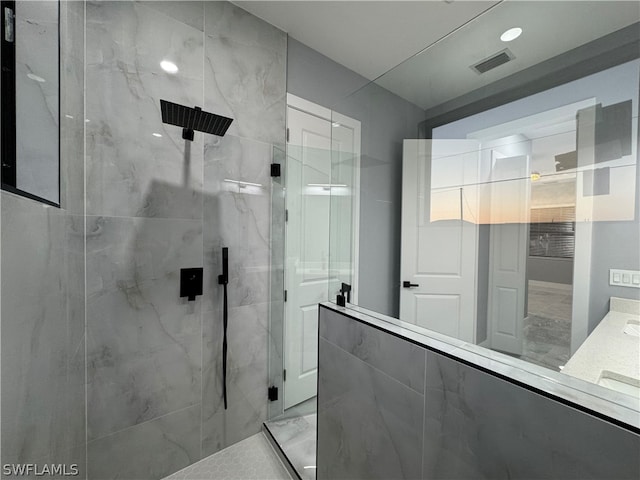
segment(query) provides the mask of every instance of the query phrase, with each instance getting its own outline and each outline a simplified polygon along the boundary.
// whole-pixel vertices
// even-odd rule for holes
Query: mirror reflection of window
[[[477,315],[475,329],[477,343],[541,366],[570,374],[599,384],[599,381],[574,366],[598,333],[597,326],[605,314],[586,314],[579,300],[597,292],[591,284],[598,284],[600,279],[586,278],[574,282],[574,272],[602,254],[592,243],[595,232],[605,231],[615,222],[627,222],[630,229],[636,228],[638,97],[640,61],[635,60],[501,106],[438,127],[433,130],[426,176],[429,213],[427,219],[435,225],[456,220],[477,224],[478,248],[474,260],[478,265]],[[464,153],[442,154],[443,146],[455,141],[468,147]],[[487,311],[479,304],[485,288]],[[474,149],[468,146],[470,139],[478,143]]]

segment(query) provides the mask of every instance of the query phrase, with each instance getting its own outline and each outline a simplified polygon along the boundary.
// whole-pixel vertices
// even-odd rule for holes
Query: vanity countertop
[[[611,297],[610,311],[568,361],[561,372],[594,383],[598,383],[604,371],[634,379],[640,387],[640,336],[623,333],[629,319],[640,323],[640,301]]]

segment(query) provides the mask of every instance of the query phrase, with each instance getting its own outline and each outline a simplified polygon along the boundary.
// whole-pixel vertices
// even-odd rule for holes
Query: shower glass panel
[[[525,366],[620,404],[639,405],[640,370],[637,362],[640,346],[629,325],[640,320],[640,230],[638,147],[638,93],[640,86],[640,10],[632,2],[502,2],[331,107],[337,117],[344,114],[361,121],[361,153],[356,157],[341,154],[338,129],[332,129],[330,270],[336,273],[337,282],[329,282],[328,297],[334,302],[343,282],[352,286],[347,308],[360,307],[401,320],[407,328],[432,330],[484,348],[490,358]],[[509,42],[502,41],[500,34],[517,25],[523,34]],[[359,187],[346,192],[341,185],[354,180]]]
[[[337,294],[342,294],[356,304],[359,291],[358,265],[359,235],[359,202],[360,184],[361,124],[352,118],[333,111],[332,116],[331,142],[330,209],[330,248],[331,256],[329,290],[329,299],[335,300]]]
[[[285,194],[286,152],[281,148],[273,146],[273,163],[280,166],[280,176],[272,176],[271,193],[271,211],[270,290],[269,333],[269,388],[268,419],[275,418],[283,413],[283,398],[280,393],[283,389],[283,364],[284,318],[284,258],[285,236]]]
[[[272,209],[273,231],[287,240],[277,246],[273,236],[272,279],[270,385],[278,388],[278,399],[269,403],[269,421],[265,424],[269,433],[280,446],[298,473],[304,478],[315,479],[316,403],[317,371],[317,332],[318,304],[328,300],[328,284],[336,284],[338,280],[334,272],[329,270],[329,217],[331,206],[331,159],[330,128],[319,119],[311,119],[315,124],[309,126],[310,135],[303,137],[292,130],[286,153],[278,153],[287,159],[282,162],[282,177],[273,184]],[[278,216],[286,221],[278,226]]]

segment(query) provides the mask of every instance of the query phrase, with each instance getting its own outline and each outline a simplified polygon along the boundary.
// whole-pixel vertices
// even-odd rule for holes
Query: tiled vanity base
[[[640,479],[640,436],[637,428],[581,409],[565,399],[511,380],[487,367],[487,359],[478,355],[477,365],[469,353],[458,356],[461,345],[426,338],[423,343],[414,333],[403,339],[403,328],[390,324],[388,329],[380,322],[368,321],[366,315],[323,303],[319,318],[318,461],[317,479],[438,479],[443,478],[503,479]]]

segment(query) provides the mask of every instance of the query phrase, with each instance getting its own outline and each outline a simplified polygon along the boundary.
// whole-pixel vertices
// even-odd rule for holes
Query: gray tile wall
[[[90,478],[160,478],[259,431],[267,413],[267,360],[269,293],[271,179],[268,174],[274,145],[284,144],[286,53],[286,34],[227,2],[175,2],[89,2],[87,8],[87,275],[88,454]],[[225,138],[196,133],[193,143],[183,141],[180,128],[161,123],[159,99],[190,105],[235,119]],[[230,248],[229,312],[228,411],[222,405],[222,289],[217,283],[223,246]],[[192,303],[178,297],[180,268],[204,266],[204,295]],[[159,67],[163,59],[175,62],[180,72],[170,76]],[[262,185],[243,188],[224,179],[249,182]]]
[[[357,321],[335,311],[320,308],[320,321],[318,412],[318,479],[420,478],[427,479],[631,479],[640,477],[640,436],[580,411]]]
[[[84,242],[84,92],[84,2],[62,2],[60,12],[60,39],[61,63],[60,76],[61,140],[60,171],[62,208],[49,207],[28,199],[4,192],[0,193],[1,275],[1,309],[2,455],[0,463],[77,464],[81,478],[86,476],[85,399],[85,340],[84,285],[85,265]]]

